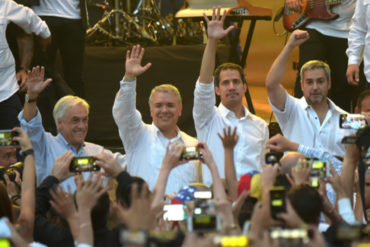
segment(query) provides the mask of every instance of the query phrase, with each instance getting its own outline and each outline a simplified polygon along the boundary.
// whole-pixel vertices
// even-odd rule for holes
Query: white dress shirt
[[[340,15],[335,19],[327,21],[325,20],[311,20],[306,26],[306,28],[314,29],[323,34],[328,36],[340,38],[347,38],[350,27],[353,14],[355,10],[356,0],[343,0],[340,4],[334,5],[333,4],[331,8],[332,12]]]
[[[198,141],[194,138],[179,130],[177,136],[171,139],[166,138],[154,124],[147,124],[143,123],[140,112],[136,110],[136,81],[121,81],[120,83],[120,89],[115,100],[113,108],[113,116],[118,127],[120,136],[127,155],[127,171],[133,176],[138,176],[144,179],[148,184],[150,190],[153,190],[158,177],[162,161],[166,151],[166,147],[169,142],[178,142],[187,146],[196,146]],[[167,194],[173,194],[178,191],[183,187],[197,180],[196,166],[194,162],[188,162],[188,163],[178,166],[172,170],[169,176],[166,191]]]
[[[307,104],[306,99],[303,97],[299,99],[293,97],[286,92],[286,100],[283,112],[278,109],[270,102],[272,109],[285,137],[294,142],[315,148],[318,148],[329,152],[333,155],[344,157],[345,151],[345,146],[341,142],[342,138],[351,134],[352,130],[341,129],[339,125],[340,114],[348,113],[335,105],[330,99],[328,99],[329,109],[322,124],[321,124],[318,116],[313,108]]]
[[[224,148],[222,142],[217,133],[223,134],[223,129],[229,126],[232,128],[237,127],[237,133],[239,137],[238,141],[234,149],[234,162],[238,180],[244,174],[253,171],[261,171],[264,162],[265,146],[269,136],[267,126],[264,120],[252,114],[244,107],[245,114],[242,118],[238,119],[233,112],[226,108],[222,103],[217,108],[215,105],[216,101],[214,89],[214,83],[200,83],[198,79],[195,87],[194,98],[193,114],[198,140],[207,144],[215,160],[221,177],[225,178],[224,163]],[[203,183],[207,185],[212,184],[212,178],[209,169],[203,164]]]
[[[357,0],[357,3],[355,13],[353,16],[353,22],[349,33],[348,40],[348,48],[346,52],[348,57],[348,64],[360,64],[363,56],[364,58],[364,72],[367,80],[370,84],[370,0]]]
[[[19,5],[13,1],[9,0],[0,0],[0,82],[0,102],[4,101],[12,96],[19,88],[16,78],[14,58],[6,40],[6,28],[11,21],[19,26],[27,33],[34,33],[41,36],[42,38],[46,38],[50,36],[50,32],[46,23],[39,18],[30,8]]]
[[[32,8],[38,16],[51,16],[70,19],[81,19],[80,8],[81,7],[86,7],[84,6],[80,6],[80,0],[65,0],[61,1],[51,0],[40,0],[40,4],[38,5],[32,6]]]

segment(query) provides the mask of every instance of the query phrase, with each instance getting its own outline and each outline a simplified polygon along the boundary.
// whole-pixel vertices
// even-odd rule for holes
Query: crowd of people
[[[151,68],[151,63],[142,64],[145,49],[138,44],[126,52],[125,72],[113,105],[113,115],[126,154],[114,153],[100,145],[85,141],[88,130],[90,107],[80,90],[78,96],[68,95],[59,99],[52,110],[58,134],[54,135],[45,130],[37,101],[52,80],[46,76],[44,66],[34,66],[24,77],[25,102],[16,120],[0,126],[12,125],[12,130],[0,130],[0,246],[293,246],[365,246],[370,240],[370,127],[370,89],[363,89],[357,100],[353,115],[344,110],[328,97],[331,88],[337,87],[337,79],[326,62],[319,60],[306,61],[300,65],[299,84],[303,95],[300,99],[290,95],[281,84],[289,57],[293,50],[309,43],[320,30],[294,30],[285,46],[271,66],[266,78],[266,88],[269,101],[281,129],[281,133],[270,133],[265,121],[247,110],[242,101],[247,88],[243,67],[232,63],[224,63],[216,68],[216,49],[219,42],[233,30],[233,26],[225,27],[226,13],[221,13],[220,8],[214,8],[212,17],[204,16],[208,37],[201,64],[199,78],[194,78],[194,94],[193,115],[197,138],[193,137],[180,130],[177,124],[182,112],[182,99],[179,90],[171,84],[162,84],[153,88],[148,101],[152,120],[151,124],[144,123],[136,105],[137,78]],[[33,11],[8,0],[0,0],[0,13],[4,12],[5,19],[0,19],[0,27],[5,29],[8,22],[13,21],[26,31],[40,35],[45,50],[54,37],[58,22],[80,30],[81,15],[67,10],[67,19],[58,12],[47,12],[47,0],[41,0],[42,6],[34,9],[46,22],[42,21]],[[15,110],[7,107],[9,97],[14,98],[18,87],[13,59],[4,37],[0,37],[0,59],[4,65],[0,69],[0,77],[4,82],[0,88],[0,107],[4,107],[14,114]],[[359,84],[359,51],[364,48],[365,72],[368,72],[368,55],[365,35],[362,41],[349,41],[363,46],[347,49],[350,63],[347,73],[349,84]],[[361,5],[369,6],[366,1],[358,0],[354,25],[362,24],[366,16]],[[70,75],[79,82],[73,86],[81,90],[80,67]],[[54,55],[57,43],[64,47],[63,34],[49,50]],[[290,8],[299,10],[301,5],[289,0]],[[78,64],[84,48],[75,47],[78,57]],[[340,4],[347,8],[356,1],[347,0]],[[57,7],[66,10],[74,8],[67,0],[68,5]],[[220,97],[220,104],[216,106],[216,96]],[[51,36],[47,24],[53,26]],[[355,29],[365,32],[362,26]]]

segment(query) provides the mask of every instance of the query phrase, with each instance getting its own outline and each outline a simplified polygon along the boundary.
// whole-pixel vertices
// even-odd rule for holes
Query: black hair
[[[116,200],[121,202],[125,204],[125,206],[130,207],[131,205],[131,192],[132,186],[134,183],[138,184],[138,192],[140,193],[144,184],[145,184],[145,180],[139,177],[131,177],[131,182],[126,184],[120,185],[119,184],[116,190]]]
[[[214,80],[215,86],[219,86],[220,79],[220,75],[221,71],[226,70],[236,70],[239,72],[241,79],[244,84],[248,84],[246,82],[244,71],[242,67],[240,65],[232,63],[224,63],[220,65],[216,68],[216,69],[214,73]]]

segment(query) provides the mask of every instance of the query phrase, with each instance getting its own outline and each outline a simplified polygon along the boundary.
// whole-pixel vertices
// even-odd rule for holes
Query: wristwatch
[[[22,155],[24,159],[29,155],[34,155],[34,151],[31,147],[31,149],[27,149],[29,150],[22,151]]]
[[[33,99],[32,99],[27,95],[29,94],[25,94],[25,102],[26,102],[30,103],[35,102],[37,101],[37,97]]]

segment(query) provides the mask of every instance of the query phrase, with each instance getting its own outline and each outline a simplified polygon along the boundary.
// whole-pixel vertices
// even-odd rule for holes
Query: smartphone
[[[194,198],[197,199],[212,199],[212,191],[206,190],[202,190],[198,191],[195,191],[194,194]]]
[[[83,157],[77,157],[73,158],[70,164],[69,169],[72,172],[76,172],[95,171],[99,171],[100,169],[100,167],[95,164],[95,160],[97,160],[91,156],[85,156]]]
[[[187,227],[189,232],[217,232],[221,230],[221,221],[219,216],[217,215],[208,215],[203,214],[199,215],[193,215],[188,217],[187,220]]]
[[[349,129],[354,129],[356,130],[367,125],[366,120],[364,115],[360,114],[341,114],[340,117],[340,128]]]
[[[0,130],[0,146],[17,146],[19,145],[18,141],[11,140],[15,137],[20,135],[19,134],[17,131],[7,130]]]
[[[282,157],[284,153],[280,152],[269,152],[265,154],[265,163],[268,164],[274,164],[279,162]]]
[[[181,156],[181,160],[197,160],[202,158],[203,156],[203,155],[200,151],[198,146],[192,146],[190,147],[186,147],[184,148]]]
[[[271,215],[273,219],[277,219],[277,216],[278,214],[286,211],[285,191],[285,190],[284,186],[275,186],[270,189],[270,209]]]
[[[186,215],[183,204],[165,204],[163,208],[164,213],[163,215],[163,219],[167,221],[182,221],[186,219]]]
[[[329,177],[331,176],[329,164],[328,162],[319,160],[314,160],[311,167],[310,176],[312,178],[324,178]],[[311,162],[309,161],[308,161],[306,162]]]

